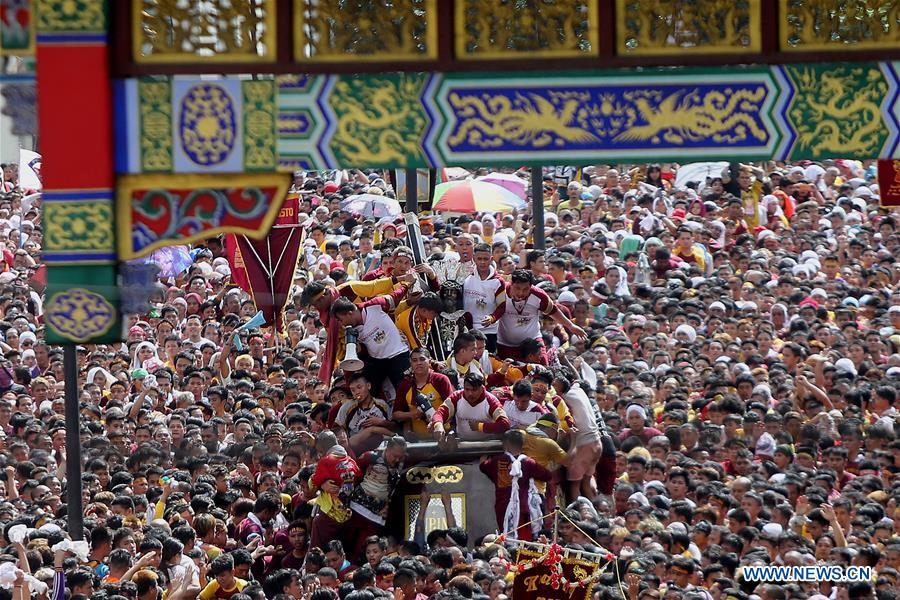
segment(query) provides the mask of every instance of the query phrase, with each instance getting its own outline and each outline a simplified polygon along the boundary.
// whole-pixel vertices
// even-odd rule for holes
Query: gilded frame
[[[397,61],[411,63],[432,61],[438,59],[438,19],[437,0],[425,0],[426,10],[426,40],[428,51],[421,55],[411,55],[399,53],[353,54],[314,56],[306,56],[304,50],[308,42],[305,26],[305,16],[306,0],[294,0],[293,9],[293,48],[294,60],[298,63],[350,63],[363,62],[368,63]]]
[[[594,57],[599,56],[599,9],[597,0],[588,0],[588,39],[592,47],[591,52],[583,52],[576,49],[556,49],[520,52],[490,49],[473,54],[468,54],[465,50],[465,37],[464,33],[465,13],[465,4],[464,0],[459,0],[454,3],[454,50],[456,59],[462,61],[475,61],[489,59],[504,59],[559,58]]]
[[[683,52],[693,54],[712,54],[716,55],[760,53],[762,48],[761,0],[749,0],[750,19],[749,28],[751,32],[751,43],[747,46],[698,46],[690,47],[666,46],[630,49],[625,46],[626,34],[626,5],[630,0],[616,0],[615,48],[617,56],[663,56]]]
[[[825,42],[805,43],[798,46],[791,46],[788,42],[792,30],[788,22],[789,13],[787,0],[778,0],[778,6],[779,51],[792,53],[818,51],[832,52],[837,51],[871,50],[891,48],[896,50],[900,45],[900,32],[898,32],[898,41],[892,44],[879,41],[864,41],[851,44],[841,43],[831,43]],[[900,24],[897,24],[898,29],[900,29]]]
[[[200,56],[191,53],[179,52],[143,55],[141,49],[144,40],[141,14],[143,9],[144,0],[131,0],[132,50],[132,58],[136,64],[194,64],[198,62],[260,64],[275,63],[277,55],[277,27],[276,0],[263,0],[265,7],[265,24],[266,28],[263,41],[266,49],[264,55],[225,53],[208,56]]]

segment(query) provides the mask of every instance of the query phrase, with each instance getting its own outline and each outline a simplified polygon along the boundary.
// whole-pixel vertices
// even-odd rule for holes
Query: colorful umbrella
[[[510,212],[515,209],[523,210],[526,206],[525,201],[514,193],[501,186],[481,181],[468,180],[444,183],[436,186],[433,209],[436,212],[451,212],[466,213],[489,212]]]
[[[498,185],[510,191],[523,200],[527,200],[526,193],[527,184],[522,178],[515,175],[497,172],[492,172],[487,175],[476,178],[477,181],[481,181]]]
[[[402,209],[400,203],[395,199],[374,194],[359,194],[350,196],[341,202],[340,206],[341,210],[345,210],[353,213],[357,213],[364,217],[369,217],[379,219],[385,217],[396,217],[402,213]]]

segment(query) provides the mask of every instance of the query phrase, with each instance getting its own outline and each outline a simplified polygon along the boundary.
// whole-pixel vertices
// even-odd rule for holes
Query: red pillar
[[[48,288],[45,309],[46,336],[49,343],[81,343],[111,340],[119,338],[115,243],[113,115],[108,65],[109,59],[106,2],[102,0],[81,0],[77,3],[38,0],[37,81],[40,145],[42,152],[42,168],[45,235],[44,259],[48,267]]]

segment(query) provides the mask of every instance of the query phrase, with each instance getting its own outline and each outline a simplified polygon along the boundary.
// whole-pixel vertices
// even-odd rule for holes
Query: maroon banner
[[[288,194],[283,203],[275,222],[275,226],[282,226],[299,225],[299,195],[293,192]]]
[[[877,172],[880,195],[880,205],[886,207],[896,207],[900,206],[900,161],[896,160],[882,159],[878,159]]]
[[[227,254],[232,271],[232,280],[252,295],[257,308],[264,313],[268,325],[274,324],[277,331],[282,331],[285,325],[282,321],[282,311],[289,301],[296,267],[302,244],[302,230],[298,227],[272,230],[265,239],[253,240],[241,235],[226,235],[226,246]]]
[[[520,566],[524,563],[536,562],[531,568],[516,573],[513,583],[513,589],[512,598],[530,600],[588,600],[591,596],[592,585],[582,585],[578,583],[592,577],[599,565],[590,561],[564,557],[561,564],[566,583],[553,588],[551,570],[549,566],[539,563],[543,555],[527,549],[520,549],[517,558],[517,562]]]
[[[241,252],[238,246],[236,234],[225,234],[224,241],[225,254],[231,270],[231,280],[248,293],[252,293],[244,262]]]

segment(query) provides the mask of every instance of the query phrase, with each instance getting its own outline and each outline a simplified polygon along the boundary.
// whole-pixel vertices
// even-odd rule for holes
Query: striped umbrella
[[[340,208],[353,213],[357,213],[364,217],[380,218],[387,217],[396,217],[402,213],[402,208],[399,202],[395,199],[383,196],[372,194],[360,194],[349,196],[340,203]]]
[[[433,211],[440,212],[474,213],[483,212],[510,212],[515,209],[521,210],[526,207],[525,201],[506,188],[488,182],[472,180],[443,183],[435,187],[435,193]]]
[[[481,181],[498,185],[512,192],[522,199],[526,201],[526,192],[527,184],[524,179],[514,174],[510,174],[497,172],[492,172],[484,176],[478,177],[475,181]]]

